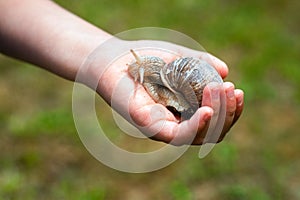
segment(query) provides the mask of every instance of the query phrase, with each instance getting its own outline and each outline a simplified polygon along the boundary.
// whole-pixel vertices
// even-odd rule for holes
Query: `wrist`
[[[112,36],[106,40],[99,43],[86,55],[79,69],[76,77],[76,81],[82,83],[95,91],[105,100],[109,103],[111,93],[119,79],[126,75],[128,61],[128,56],[124,56],[124,54],[127,50],[128,42]]]
[[[78,33],[80,32],[72,33],[72,32],[65,38],[72,38],[70,42],[65,41],[63,45],[70,45],[66,48],[57,48],[62,50],[59,55],[57,55],[60,59],[53,59],[61,62],[56,64],[60,67],[53,68],[55,71],[56,69],[59,71],[53,72],[63,77],[70,80],[75,81],[77,75],[81,67],[85,67],[86,64],[90,58],[90,57],[97,48],[99,46],[104,42],[111,37],[113,37],[108,34],[104,33],[98,28],[92,33]],[[86,72],[89,77],[94,73],[87,70]]]

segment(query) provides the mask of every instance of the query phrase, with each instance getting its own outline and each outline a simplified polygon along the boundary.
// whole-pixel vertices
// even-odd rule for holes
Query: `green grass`
[[[280,0],[252,1],[220,0],[206,1],[186,0],[138,1],[126,0],[122,1],[96,0],[56,0],[62,6],[107,31],[114,34],[133,28],[148,26],[155,26],[173,29],[188,35],[203,45],[205,49],[224,60],[229,65],[230,73],[227,79],[234,82],[237,88],[242,88],[245,93],[245,109],[241,118],[222,143],[218,144],[210,154],[202,160],[197,157],[199,148],[195,147],[189,149],[182,158],[164,169],[146,174],[128,174],[116,171],[105,166],[93,158],[81,143],[74,126],[71,107],[72,83],[61,79],[40,69],[0,55],[0,195],[0,199],[168,199],[260,199],[264,200],[275,199],[300,199],[300,163],[299,159],[300,143],[299,129],[300,117],[300,38],[299,15],[300,4],[298,0],[286,1]],[[128,139],[116,126],[110,115],[104,116],[107,108],[101,100],[97,104],[102,126],[110,133],[109,137],[122,146],[142,150],[150,145]]]
[[[171,192],[172,199],[179,200],[188,200],[192,199],[192,194],[188,186],[187,186],[182,182],[176,181],[172,183],[171,182],[170,190],[170,194]]]

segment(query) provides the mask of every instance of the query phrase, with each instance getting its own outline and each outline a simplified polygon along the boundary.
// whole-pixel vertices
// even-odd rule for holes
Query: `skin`
[[[76,82],[76,77],[82,64],[95,49],[109,39],[113,39],[117,47],[128,51],[128,55],[123,56],[111,65],[103,66],[96,60],[91,63],[97,67],[89,67],[83,79],[77,80],[93,89],[109,104],[129,121],[140,129],[146,135],[153,139],[176,145],[191,144],[198,145],[208,142],[220,142],[238,119],[242,112],[244,95],[242,90],[236,89],[233,83],[225,82],[222,87],[207,86],[204,91],[202,106],[197,111],[189,120],[180,122],[163,106],[154,102],[142,86],[136,84],[127,71],[127,64],[133,60],[129,50],[145,45],[153,45],[172,49],[175,54],[153,50],[143,50],[138,52],[142,54],[157,55],[167,62],[174,60],[179,56],[192,56],[204,59],[216,68],[223,79],[228,75],[228,69],[225,63],[208,53],[197,51],[173,44],[160,41],[126,41],[115,38],[108,33],[65,10],[51,1],[45,0],[29,0],[25,1],[13,0],[0,0],[0,52],[7,55],[33,64],[49,71],[61,77]],[[209,136],[207,141],[205,137],[212,117],[217,115],[217,111],[220,106],[221,94],[225,94],[226,104],[226,116],[221,135],[216,137]],[[99,49],[100,58],[106,59],[113,55],[113,48],[106,50]],[[123,92],[113,97],[113,92],[121,86]],[[135,89],[134,95],[126,96],[131,89]],[[119,85],[121,79],[127,83]]]

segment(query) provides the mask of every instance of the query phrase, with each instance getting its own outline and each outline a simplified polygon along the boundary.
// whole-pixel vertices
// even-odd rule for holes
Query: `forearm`
[[[36,65],[48,70],[60,76],[73,81],[80,66],[88,55],[92,51],[100,44],[111,37],[109,34],[79,18],[50,1],[46,0],[0,0],[0,52]]]

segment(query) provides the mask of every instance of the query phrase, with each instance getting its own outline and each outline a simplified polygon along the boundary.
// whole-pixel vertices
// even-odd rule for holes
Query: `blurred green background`
[[[177,161],[162,170],[145,174],[129,174],[116,171],[101,164],[89,154],[79,139],[72,119],[71,100],[73,84],[38,68],[0,55],[0,195],[0,199],[143,199],[259,199],[263,200],[276,199],[300,199],[300,103],[300,0],[247,0],[243,1],[231,0],[179,0],[141,1],[125,0],[121,1],[105,0],[56,0],[60,5],[96,25],[113,34],[133,28],[148,26],[162,27],[177,30],[195,39],[210,52],[225,61],[229,65],[230,73],[226,80],[234,82],[237,87],[245,90],[245,109],[241,118],[222,143],[218,144],[210,154],[202,160],[197,157],[199,147],[192,147]],[[128,139],[115,125],[111,116],[107,116],[101,123],[114,139],[122,145],[139,148],[139,142]],[[109,113],[109,108],[98,98],[101,113]],[[151,147],[158,145],[152,141],[142,141]]]

